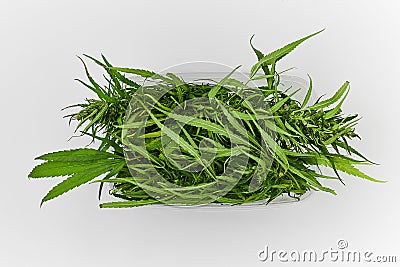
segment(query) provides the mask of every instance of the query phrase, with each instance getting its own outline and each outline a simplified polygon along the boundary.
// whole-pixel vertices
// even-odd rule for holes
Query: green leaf
[[[366,161],[372,164],[378,165],[377,163],[373,162],[372,161],[368,159],[363,155],[355,149],[349,145],[344,142],[338,141],[336,141],[335,144],[340,147],[347,150],[348,151],[360,157]]]
[[[89,128],[97,123],[100,118],[102,118],[103,114],[108,111],[108,106],[106,103],[101,109],[101,110],[96,112],[96,116],[92,119],[91,120],[89,124],[88,122],[88,124],[83,130],[83,132],[86,132]]]
[[[307,108],[308,109],[312,110],[325,108],[331,105],[337,101],[348,91],[349,83],[347,80],[340,88],[332,97],[328,99],[315,104]]]
[[[119,163],[117,163],[113,166],[111,170],[104,178],[105,180],[110,178],[116,175],[126,166],[127,166],[125,160],[120,160]],[[103,183],[101,183],[99,187],[98,195],[98,199],[100,200],[103,186]]]
[[[351,131],[351,128],[343,128],[342,130],[338,132],[334,135],[332,136],[328,139],[324,141],[323,142],[324,145],[327,146],[333,143],[334,142],[340,137],[344,135],[348,132]]]
[[[172,73],[167,73],[166,76],[171,79],[171,80],[174,84],[175,86],[179,86],[184,84],[184,81],[180,78],[174,74]]]
[[[122,72],[127,73],[138,75],[145,78],[150,78],[157,75],[155,72],[150,71],[142,69],[134,69],[128,68],[114,67],[110,67],[110,69],[111,69]]]
[[[100,167],[108,164],[112,164],[117,162],[117,160],[101,159],[102,160],[90,161],[49,161],[41,164],[35,167],[27,177],[34,178],[38,178],[53,177],[70,175],[76,173],[80,172],[85,171],[94,167]]]
[[[41,201],[41,206],[45,202],[50,200],[63,194],[74,188],[84,184],[101,175],[111,170],[113,166],[109,165],[97,166],[93,168],[88,169],[75,174],[68,178],[63,181],[51,189],[47,194]]]
[[[349,92],[349,89],[347,89],[347,90],[341,101],[334,107],[336,108],[334,108],[326,113],[325,112],[324,119],[326,119],[327,120],[333,117],[339,112],[340,112],[341,108],[341,107]],[[348,86],[347,88],[349,88]]]
[[[262,138],[268,146],[277,156],[277,158],[275,158],[282,166],[286,171],[289,167],[289,163],[284,151],[275,141],[270,135],[270,134],[265,131],[258,123],[255,123],[257,127],[261,134]]]
[[[250,39],[250,45],[252,49],[256,55],[258,60],[261,60],[264,56],[264,54],[253,46],[252,41],[253,37],[254,39],[254,34],[253,34]],[[264,64],[261,66],[263,70],[266,75],[264,76],[271,76],[270,74],[270,70],[268,66]],[[267,78],[272,78],[270,77],[264,77]],[[254,80],[256,79],[251,79]],[[273,78],[273,75],[272,76]]]
[[[210,121],[200,118],[194,118],[190,116],[182,115],[175,113],[168,113],[162,110],[157,108],[160,111],[164,113],[170,117],[171,118],[182,123],[196,127],[203,128],[209,131],[232,139],[233,142],[242,144],[246,144],[248,143],[239,136],[233,133],[226,128],[225,128],[220,125]],[[239,124],[237,124],[241,127],[235,129],[240,130],[244,129]],[[233,120],[230,120],[231,124],[235,122],[234,118]],[[223,106],[219,106],[224,110],[222,111],[225,111]],[[227,113],[224,112],[225,115],[228,116]],[[247,133],[246,131],[246,135],[247,137]]]
[[[144,78],[150,78],[154,80],[158,80],[157,79],[165,81],[173,84],[173,81],[170,79],[156,73],[155,72],[141,69],[122,68],[120,67],[110,67],[110,69],[111,69],[125,73],[128,73],[140,76]]]
[[[123,75],[118,72],[116,72],[116,75],[119,80],[123,83],[129,86],[131,86],[136,89],[137,88],[141,87],[140,86],[139,84],[127,78]]]
[[[329,156],[329,160],[328,158],[321,155],[318,159],[317,157],[315,162],[308,162],[311,164],[317,164],[322,165],[333,168],[332,162],[333,162],[336,169],[338,170],[354,176],[369,180],[375,182],[381,182],[379,183],[386,182],[386,181],[375,179],[364,173],[352,165],[354,163],[353,161],[339,156],[331,155]]]
[[[301,106],[301,109],[303,109],[307,104],[311,96],[312,90],[312,80],[310,76],[310,75],[307,74],[309,79],[309,87],[306,95]]]
[[[301,171],[292,166],[290,166],[289,169],[291,172],[299,176],[304,179],[311,185],[323,191],[328,192],[332,194],[336,195],[336,192],[333,190],[329,188],[322,186],[315,177],[306,172]]]
[[[253,50],[254,51],[256,55],[258,60],[261,60],[264,56],[264,54],[259,50],[254,47],[252,43],[253,37],[254,39],[254,34],[253,34],[250,39],[250,45]]]
[[[101,88],[91,76],[85,63],[81,57],[77,56],[82,63],[84,67],[86,75],[90,82],[93,86],[90,86],[84,83],[78,79],[75,79],[82,83],[96,93],[100,99],[102,99],[106,100],[110,102],[113,102],[113,99],[102,90]]]
[[[86,54],[82,54],[86,57],[90,59],[96,63],[98,65],[104,68],[107,72],[111,78],[113,82],[113,89],[115,89],[121,96],[125,96],[126,94],[125,90],[124,92],[119,81],[117,78],[117,74],[119,74],[118,72],[110,69],[107,67],[112,67],[112,66],[106,59],[102,54],[103,61],[104,59],[105,64],[94,58]]]
[[[250,79],[252,81],[260,80],[265,79],[272,78],[275,76],[271,74],[268,75],[264,75],[256,76]]]
[[[136,207],[153,204],[159,204],[160,202],[154,199],[145,199],[143,200],[128,201],[116,202],[112,202],[104,203],[100,204],[100,208],[129,208]]]
[[[220,89],[225,83],[233,74],[235,71],[241,67],[241,65],[240,65],[235,68],[227,75],[220,81],[214,86],[211,88],[208,94],[209,99],[210,98],[214,98]]]
[[[49,153],[40,156],[34,159],[36,159],[36,160],[59,161],[73,162],[76,161],[90,161],[102,159],[115,158],[122,158],[120,157],[119,157],[114,154],[107,152],[99,151],[95,149],[83,148],[79,149],[77,149],[61,151]]]
[[[107,133],[105,137],[100,137],[91,133],[82,131],[81,133],[84,135],[87,135],[95,139],[99,140],[103,143],[99,146],[102,147],[107,146],[113,148],[115,152],[122,154],[123,154],[123,150],[121,146],[116,143],[116,141],[118,138],[114,136],[112,136],[112,138],[110,133]],[[120,157],[117,155],[109,153],[109,155],[111,155],[115,157]],[[102,152],[108,153],[109,152],[101,151]],[[100,150],[95,150],[97,151],[101,150],[99,149]]]
[[[104,99],[105,97],[104,98],[104,93],[100,90],[99,90],[96,88],[92,86],[77,78],[74,80],[77,81],[86,87],[94,92],[100,99]]]
[[[292,93],[272,106],[270,109],[270,112],[273,113],[274,113],[290,99],[291,99],[292,96],[297,93],[300,89],[298,89]]]
[[[251,78],[255,75],[262,65],[266,64],[266,65],[275,63],[276,62],[292,51],[299,45],[303,42],[312,37],[318,34],[324,30],[324,29],[319,31],[300,39],[289,44],[265,56],[260,60],[251,68],[250,77]]]
[[[140,85],[133,81],[127,78],[123,75],[118,72],[119,71],[115,71],[113,72],[117,79],[123,83],[134,88],[136,88],[140,87]],[[110,71],[113,66],[111,65],[103,54],[101,54],[101,56],[103,60],[106,65],[105,68],[107,68],[107,66]],[[101,62],[98,63],[102,64]],[[104,67],[104,64],[103,65]]]
[[[337,169],[351,175],[365,179],[374,182],[385,183],[386,181],[373,178],[370,176],[364,173],[352,165],[348,164],[344,164],[340,163],[342,164],[337,164],[335,165]]]

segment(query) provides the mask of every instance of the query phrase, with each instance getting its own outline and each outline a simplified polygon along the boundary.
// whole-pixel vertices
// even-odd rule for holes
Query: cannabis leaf
[[[286,55],[292,51],[299,45],[303,42],[312,37],[324,31],[324,29],[319,31],[302,38],[272,52],[266,55],[262,58],[254,65],[252,66],[250,74],[250,78],[252,78],[258,71],[263,65],[270,65],[275,63],[281,59]],[[255,53],[259,54],[258,52]]]
[[[63,194],[72,189],[88,182],[101,175],[111,172],[115,174],[125,165],[124,159],[121,157],[108,152],[99,151],[94,149],[74,149],[76,150],[61,151],[45,154],[35,159],[44,160],[47,161],[35,167],[28,176],[31,178],[40,178],[60,176],[68,176],[65,180],[60,183],[50,190],[42,200],[41,205],[45,202]]]

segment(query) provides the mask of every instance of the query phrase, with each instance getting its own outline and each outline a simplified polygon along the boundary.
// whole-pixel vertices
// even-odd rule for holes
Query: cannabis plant
[[[86,60],[91,60],[104,70],[104,86],[91,76],[84,60],[80,57],[86,73],[87,81],[76,80],[95,93],[97,97],[69,107],[77,111],[67,116],[72,121],[76,121],[76,130],[82,136],[90,136],[98,148],[83,148],[49,153],[35,158],[44,161],[30,172],[29,178],[67,177],[50,190],[42,199],[41,204],[83,184],[96,182],[99,186],[99,199],[105,183],[110,188],[109,193],[117,199],[113,202],[99,204],[103,208],[133,207],[152,204],[180,204],[193,205],[207,203],[238,205],[248,203],[268,203],[284,194],[297,199],[308,191],[319,190],[335,194],[334,190],[321,184],[322,179],[335,179],[343,183],[340,172],[377,182],[383,182],[367,175],[354,166],[361,164],[374,164],[349,144],[349,140],[360,137],[354,130],[359,118],[357,114],[347,115],[342,112],[342,105],[348,94],[350,87],[347,81],[330,97],[325,99],[321,97],[313,103],[309,103],[313,91],[311,76],[305,97],[300,101],[295,98],[298,90],[291,92],[280,89],[280,74],[277,70],[277,63],[299,45],[320,31],[293,42],[273,52],[265,54],[253,46],[251,37],[250,45],[258,60],[251,68],[246,80],[233,78],[239,67],[235,69],[220,80],[187,81],[178,74],[170,73],[162,74],[147,70],[115,67],[102,55],[100,60],[84,54]],[[320,166],[333,170],[328,175]],[[236,162],[228,171],[230,162]]]

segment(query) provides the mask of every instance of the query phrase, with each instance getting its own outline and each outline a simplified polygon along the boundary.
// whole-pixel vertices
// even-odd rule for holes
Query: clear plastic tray
[[[181,78],[186,82],[197,83],[203,83],[209,81],[219,82],[219,81],[232,71],[232,68],[224,65],[210,62],[192,62],[174,66],[161,72],[161,74],[172,73]],[[295,100],[302,101],[307,91],[309,85],[308,81],[298,75],[280,75],[279,89],[288,93],[298,89],[302,89],[294,97]],[[177,208],[194,208],[198,209],[221,208],[225,208],[229,207],[236,208],[246,208],[266,206],[268,200],[264,200],[262,201],[251,202],[238,205],[234,205],[227,203],[211,203],[199,205],[188,205],[166,204],[153,204],[152,207],[163,207],[167,206]],[[268,203],[268,205],[274,205],[288,203],[295,203],[303,200],[309,197],[312,191],[307,191],[306,193],[296,198],[291,197],[286,194],[283,194],[275,199]],[[237,71],[230,77],[245,82],[247,81],[249,74]],[[136,76],[129,78],[140,84],[147,82],[143,78]],[[252,84],[258,86],[265,85],[265,80],[261,81],[253,81],[249,83],[250,87]],[[311,95],[311,100],[315,100],[315,95]]]

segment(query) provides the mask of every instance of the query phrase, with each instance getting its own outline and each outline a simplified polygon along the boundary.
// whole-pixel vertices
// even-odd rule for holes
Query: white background
[[[399,116],[400,1],[313,1],[309,0],[241,1],[9,1],[0,0],[0,15],[1,161],[0,266],[272,266],[257,260],[257,253],[267,245],[272,249],[298,250],[311,249],[318,251],[336,247],[337,239],[346,239],[353,250],[370,250],[382,255],[396,255],[400,262],[399,171]],[[247,41],[254,32],[254,44],[263,51],[269,51],[325,27],[325,32],[307,41],[281,62],[280,69],[295,66],[312,76],[318,93],[330,95],[346,80],[351,81],[351,91],[344,106],[344,112],[361,114],[363,118],[356,129],[363,139],[352,143],[368,157],[381,165],[362,169],[374,177],[387,180],[387,184],[376,184],[343,174],[347,186],[336,183],[324,183],[337,189],[337,197],[319,191],[303,202],[289,205],[264,207],[251,210],[234,209],[204,210],[147,207],[127,210],[99,210],[96,185],[86,185],[44,205],[39,209],[40,198],[59,180],[28,180],[27,175],[35,165],[34,157],[44,153],[84,145],[87,140],[66,141],[73,133],[73,127],[69,127],[61,108],[93,96],[73,79],[85,77],[82,67],[75,56],[85,53],[98,57],[102,52],[116,65],[151,69],[158,71],[175,64],[196,60],[212,61],[234,66],[242,64],[245,71],[256,61]],[[100,74],[94,65],[89,65],[95,75]],[[354,266],[358,264],[337,264],[341,266]],[[307,266],[296,262],[293,266]]]

